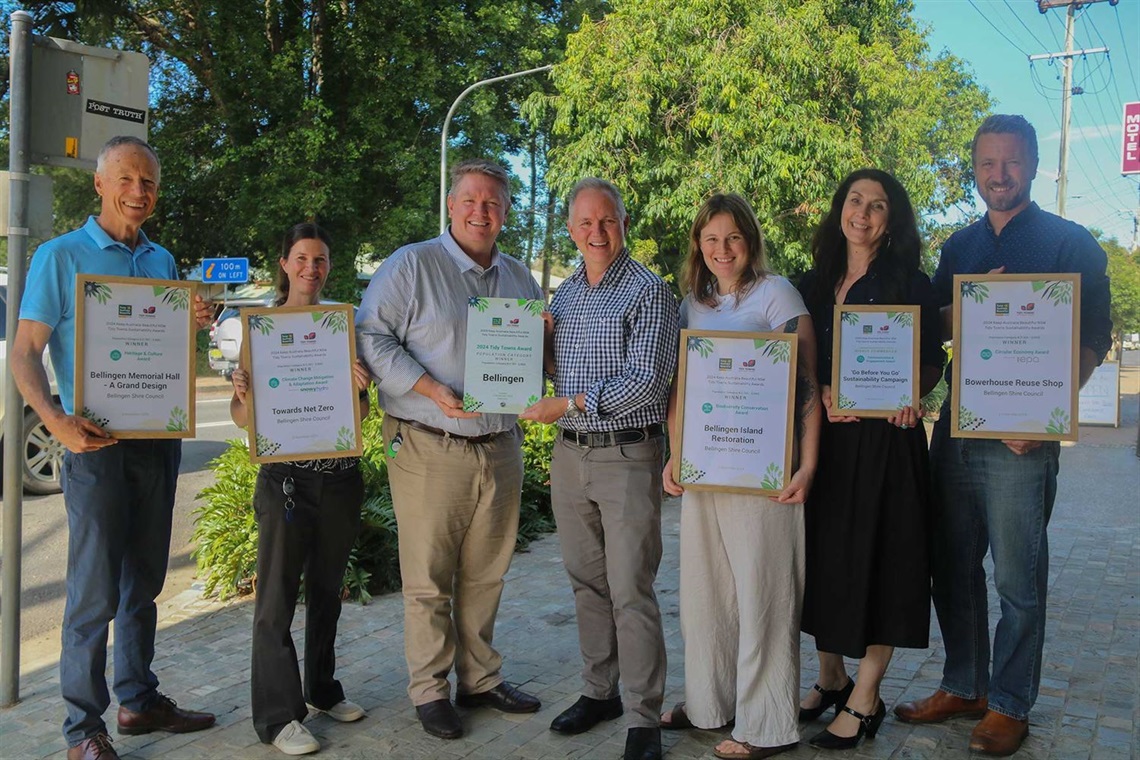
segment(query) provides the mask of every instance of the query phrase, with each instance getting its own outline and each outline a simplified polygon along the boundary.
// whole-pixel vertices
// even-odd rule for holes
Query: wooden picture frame
[[[117,439],[177,439],[194,437],[196,424],[195,391],[196,322],[193,307],[196,290],[195,282],[77,273],[75,288],[76,329],[75,333],[74,412],[93,421]]]
[[[360,456],[363,450],[360,415],[360,400],[351,371],[357,357],[352,306],[323,304],[309,307],[245,307],[240,312],[243,334],[240,365],[249,373],[248,411],[248,431],[251,462],[258,463]]]
[[[960,274],[953,277],[953,355],[951,423],[951,437],[1012,440],[1073,441],[1078,439],[1079,348],[1080,328],[1080,274]]]
[[[916,305],[873,305],[851,304],[835,306],[833,321],[833,336],[831,392],[837,413],[847,416],[866,418],[889,418],[905,406],[920,407],[920,307]],[[888,356],[890,346],[885,344],[901,331],[910,353],[909,361],[891,362]],[[865,350],[854,357],[854,362],[867,363],[867,368],[848,367],[844,355],[844,340],[858,342],[863,335],[867,335]],[[870,388],[860,397],[857,386],[860,381],[842,384],[843,374],[849,369],[855,372],[869,373],[863,383],[868,386],[884,386]],[[902,392],[893,407],[883,403],[892,392],[891,387]],[[900,380],[897,373],[902,371],[909,373]],[[876,369],[875,364],[888,365]],[[910,333],[909,340],[905,339],[906,332]],[[856,326],[860,330],[852,334]]]
[[[748,332],[682,329],[677,384],[676,448],[673,454],[673,480],[692,491],[715,491],[777,497],[791,479],[795,441],[794,422],[798,336],[794,333]]]

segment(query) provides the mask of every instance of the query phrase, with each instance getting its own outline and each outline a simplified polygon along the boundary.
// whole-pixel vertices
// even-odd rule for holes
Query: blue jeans
[[[60,669],[61,691],[68,711],[62,731],[70,747],[107,729],[101,717],[111,702],[106,680],[108,625],[114,619],[114,693],[122,706],[140,712],[156,694],[158,681],[151,669],[157,618],[155,599],[163,587],[168,563],[173,506],[181,449],[180,440],[124,440],[95,452],[65,455],[62,481],[69,527],[66,604],[64,613]]]
[[[941,690],[967,700],[988,696],[989,709],[1019,720],[1025,720],[1038,694],[1045,626],[1048,567],[1047,526],[1055,499],[1060,445],[1050,441],[1023,455],[1015,455],[1001,440],[950,438],[948,411],[936,424],[931,449],[932,473],[938,500],[932,550],[933,598],[947,653]],[[994,563],[994,583],[1001,602],[1001,616],[994,635],[991,676],[986,576],[982,563],[988,547]]]

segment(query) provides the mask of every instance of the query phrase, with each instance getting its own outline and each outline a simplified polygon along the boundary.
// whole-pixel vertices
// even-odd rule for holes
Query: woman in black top
[[[930,491],[927,440],[918,412],[908,405],[888,419],[860,419],[840,415],[831,391],[834,307],[838,304],[920,305],[920,396],[929,392],[938,381],[943,362],[938,311],[929,279],[920,269],[921,245],[913,209],[905,190],[894,177],[877,169],[863,169],[850,174],[839,187],[812,241],[814,268],[801,280],[800,289],[817,330],[818,371],[825,413],[817,479],[806,508],[807,566],[802,629],[815,637],[820,659],[820,679],[801,703],[801,720],[815,719],[834,704],[837,718],[810,741],[815,747],[841,749],[855,746],[865,733],[873,738],[886,712],[878,691],[894,647],[927,647],[930,603],[927,543]],[[860,659],[857,681],[848,678],[842,657]]]
[[[251,681],[252,719],[259,738],[291,756],[319,751],[320,744],[302,723],[311,709],[323,713],[339,722],[363,719],[366,711],[346,698],[341,684],[335,678],[335,643],[345,569],[360,527],[364,487],[357,457],[268,462],[259,469],[252,502],[258,525],[257,579],[252,642]],[[314,223],[296,224],[285,237],[278,269],[276,306],[301,307],[317,306],[330,269],[330,237]],[[232,375],[231,417],[238,426],[245,427],[249,419],[249,372],[241,365]],[[290,629],[303,577],[306,606],[304,678],[303,682]],[[352,368],[354,383],[359,392],[361,419],[369,413],[367,390],[372,378],[359,359]]]

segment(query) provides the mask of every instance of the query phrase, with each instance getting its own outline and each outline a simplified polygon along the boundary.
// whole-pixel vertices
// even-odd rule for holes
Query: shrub
[[[252,504],[252,497],[258,468],[250,463],[248,446],[245,440],[233,439],[228,442],[229,446],[220,456],[209,463],[216,475],[215,482],[201,491],[196,497],[205,503],[195,510],[194,549],[193,554],[204,582],[205,595],[216,593],[223,600],[239,591],[253,576],[256,568],[257,526]]]
[[[216,593],[221,599],[251,590],[256,567],[257,525],[251,504],[258,466],[250,463],[247,441],[234,438],[225,452],[211,463],[218,480],[197,495],[205,503],[195,510],[194,553],[207,595]],[[365,488],[361,529],[344,575],[345,597],[365,603],[374,595],[400,588],[397,527],[380,431],[382,417],[372,390],[372,412],[362,424],[363,454],[360,465]],[[523,422],[524,477],[517,544],[519,550],[538,537],[555,529],[550,503],[549,466],[556,430],[554,426]]]

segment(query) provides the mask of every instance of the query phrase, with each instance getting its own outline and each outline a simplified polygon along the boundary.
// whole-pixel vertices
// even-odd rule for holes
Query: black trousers
[[[335,662],[334,644],[341,607],[341,593],[345,568],[360,528],[364,486],[358,466],[325,474],[284,463],[262,465],[256,483],[253,504],[259,527],[256,592],[252,638],[251,693],[253,725],[261,741],[269,744],[289,721],[303,721],[307,714],[306,702],[324,710],[345,699],[341,684],[334,678]],[[306,616],[303,690],[291,628],[303,572],[305,586]],[[283,485],[289,477],[293,478],[295,507],[288,519]]]

